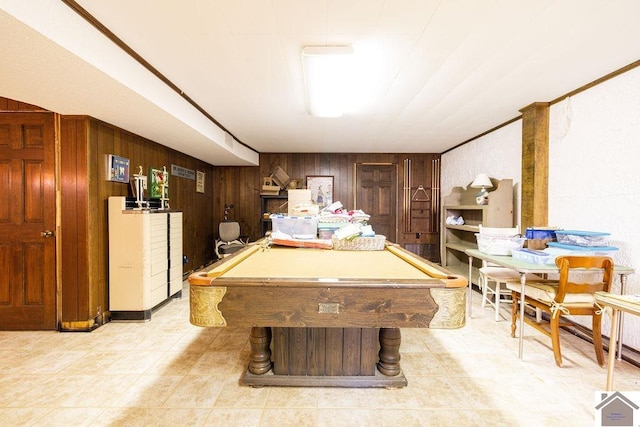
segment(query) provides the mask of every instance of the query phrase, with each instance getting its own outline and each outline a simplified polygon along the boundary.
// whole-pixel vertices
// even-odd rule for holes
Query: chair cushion
[[[501,282],[501,283],[509,281],[520,281],[520,273],[514,270],[508,268],[502,267],[489,266],[487,267],[483,267],[479,269],[479,272],[489,279],[489,280]],[[526,275],[527,280],[543,280],[541,277],[530,273]]]
[[[525,288],[525,295],[530,298],[535,299],[550,304],[553,302],[558,288],[558,281],[544,280],[541,281],[526,283]],[[566,294],[564,304],[575,304],[581,306],[592,306],[595,300],[593,294],[585,293],[572,293],[570,294]],[[505,287],[520,294],[521,290],[521,286],[520,282],[507,282]]]
[[[233,253],[241,249],[245,246],[244,244],[237,242],[239,243],[233,243],[227,244],[223,243],[218,245],[218,250],[220,254],[228,254]]]

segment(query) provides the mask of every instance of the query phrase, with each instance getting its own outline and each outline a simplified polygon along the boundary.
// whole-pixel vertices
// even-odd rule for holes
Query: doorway
[[[379,164],[355,163],[355,206],[371,216],[369,223],[377,234],[386,236],[387,241],[397,242],[397,194],[398,188],[396,164]]]
[[[0,204],[0,330],[44,330],[57,329],[56,310],[55,251],[56,229],[54,113],[0,113],[0,193],[2,197]]]

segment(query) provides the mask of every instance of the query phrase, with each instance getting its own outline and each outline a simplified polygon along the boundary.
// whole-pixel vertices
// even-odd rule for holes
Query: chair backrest
[[[555,301],[559,303],[564,302],[566,295],[571,293],[578,294],[592,294],[598,291],[609,292],[612,284],[613,277],[613,261],[610,257],[588,256],[558,256],[555,261],[558,268],[560,269],[558,290],[555,296]],[[580,278],[589,277],[582,282],[574,282],[576,272]]]
[[[238,239],[240,235],[240,226],[238,222],[234,221],[224,221],[219,224],[219,236],[220,240],[227,242]]]
[[[506,228],[490,227],[485,227],[481,224],[479,224],[479,233],[494,236],[515,236],[520,234],[520,226],[518,225],[515,227]]]

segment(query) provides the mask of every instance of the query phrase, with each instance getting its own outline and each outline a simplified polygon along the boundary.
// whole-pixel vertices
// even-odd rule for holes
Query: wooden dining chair
[[[559,271],[558,281],[547,281],[525,284],[525,303],[549,314],[549,322],[537,322],[526,317],[525,322],[551,338],[554,355],[557,366],[562,367],[562,359],[560,346],[559,331],[560,326],[574,325],[570,322],[560,323],[560,317],[567,315],[587,315],[592,316],[592,330],[593,342],[597,360],[600,366],[604,366],[604,355],[601,330],[602,309],[595,304],[594,292],[599,291],[609,292],[613,278],[613,260],[609,257],[585,256],[558,256],[555,261]],[[508,282],[506,287],[512,291],[512,315],[511,336],[515,338],[516,326],[519,312],[518,307],[521,300],[521,282]]]

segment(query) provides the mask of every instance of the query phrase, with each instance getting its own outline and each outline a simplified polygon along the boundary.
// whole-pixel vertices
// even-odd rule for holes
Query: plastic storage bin
[[[557,228],[547,227],[528,227],[526,229],[525,236],[527,239],[526,243],[526,247],[532,249],[544,249],[547,247],[547,243],[554,241],[556,241],[556,234]]]
[[[557,243],[588,247],[604,247],[608,246],[608,240],[611,233],[601,232],[584,231],[572,230],[556,230]]]
[[[596,256],[611,256],[613,252],[618,250],[618,247],[606,246],[580,246],[560,243],[558,242],[549,242],[547,250],[550,253],[557,255],[573,255]]]
[[[528,239],[550,240],[551,241],[556,239],[556,233],[557,229],[553,228],[546,228],[542,227],[538,228],[534,227],[527,227],[525,233],[525,237]]]
[[[272,231],[285,234],[295,239],[313,239],[317,237],[318,229],[318,216],[307,216],[301,217],[291,216],[287,216],[276,214],[272,214],[270,218],[272,222]]]
[[[526,249],[519,249],[513,250],[511,255],[515,259],[520,260],[526,262],[537,264],[551,264],[555,262],[555,257],[549,254],[539,250],[530,249],[524,248]]]
[[[478,245],[478,248],[481,252],[493,255],[511,255],[512,250],[522,248],[526,239],[526,238],[519,236],[499,236],[487,234],[475,233]]]

